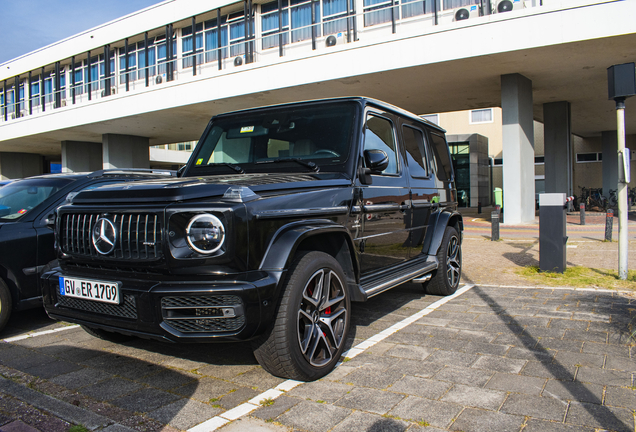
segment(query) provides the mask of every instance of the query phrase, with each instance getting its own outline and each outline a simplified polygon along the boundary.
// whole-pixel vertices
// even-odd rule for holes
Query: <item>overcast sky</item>
[[[0,16],[2,24],[2,40],[0,44],[0,63],[7,61],[73,35],[160,2],[162,0],[109,0],[105,1],[83,0],[0,0]]]

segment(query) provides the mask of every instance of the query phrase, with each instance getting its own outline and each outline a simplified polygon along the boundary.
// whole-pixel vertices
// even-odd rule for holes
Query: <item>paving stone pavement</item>
[[[584,431],[588,430],[633,431],[636,406],[636,348],[630,335],[636,315],[636,298],[628,294],[590,290],[475,287],[342,364],[323,380],[302,384],[221,429],[231,431],[442,431]],[[72,424],[83,424],[91,430],[126,431],[185,430],[224,412],[285,381],[265,373],[255,362],[247,344],[218,345],[213,352],[197,346],[166,345],[142,340],[120,345],[96,340],[78,328],[0,345],[0,431],[67,431]],[[407,284],[354,309],[351,344],[357,344],[440,299],[418,293],[416,284]]]

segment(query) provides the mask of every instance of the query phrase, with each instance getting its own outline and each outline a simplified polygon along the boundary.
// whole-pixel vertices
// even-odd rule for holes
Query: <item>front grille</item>
[[[239,305],[242,303],[240,298],[238,296],[230,295],[214,295],[212,296],[169,296],[163,297],[161,301],[162,309],[197,307],[199,308],[227,306]]]
[[[162,298],[161,305],[164,323],[174,329],[183,333],[210,332],[234,332],[240,329],[245,323],[241,298],[233,295],[192,295],[190,296],[167,296]]]
[[[167,325],[183,333],[206,332],[234,332],[240,329],[245,324],[245,317],[243,316],[232,318],[217,318],[195,319],[190,319],[172,320],[166,321]]]
[[[109,213],[105,215],[101,213],[77,213],[73,214],[64,214],[61,221],[60,242],[63,252],[77,256],[99,257],[105,259],[155,260],[162,257],[163,234],[160,217],[155,214],[142,213],[138,214]],[[105,217],[112,222],[116,229],[115,247],[113,251],[106,255],[100,254],[96,249],[92,239],[93,230],[100,216]]]
[[[130,295],[123,295],[124,302],[120,305],[112,304],[94,301],[74,298],[58,295],[58,306],[81,310],[91,312],[118,317],[136,319],[137,315],[136,301],[134,296]]]

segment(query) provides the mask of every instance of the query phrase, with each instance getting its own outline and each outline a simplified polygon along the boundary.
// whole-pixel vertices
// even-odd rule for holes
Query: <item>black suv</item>
[[[56,252],[54,247],[53,216],[54,210],[74,194],[81,190],[95,188],[102,185],[146,178],[164,178],[175,173],[170,171],[132,170],[104,170],[91,173],[50,174],[14,181],[0,188],[0,331],[6,324],[12,311],[42,306],[40,277],[43,271],[50,268],[50,262],[56,259]]]
[[[347,339],[352,301],[362,301],[407,281],[422,283],[428,293],[445,295],[455,292],[461,275],[461,245],[462,219],[458,212],[451,160],[443,129],[414,115],[380,101],[355,97],[293,103],[213,116],[180,178],[106,187],[78,194],[70,205],[60,207],[56,229],[60,268],[45,275],[44,303],[50,317],[81,324],[90,334],[114,341],[133,336],[180,342],[252,341],[256,358],[266,370],[277,376],[313,381],[329,372],[340,358]]]

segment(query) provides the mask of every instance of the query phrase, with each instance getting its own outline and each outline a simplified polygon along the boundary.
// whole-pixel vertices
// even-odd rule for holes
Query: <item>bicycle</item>
[[[608,202],[609,206],[613,208],[618,206],[618,202],[617,191],[618,190],[612,189],[609,190],[609,195]]]

